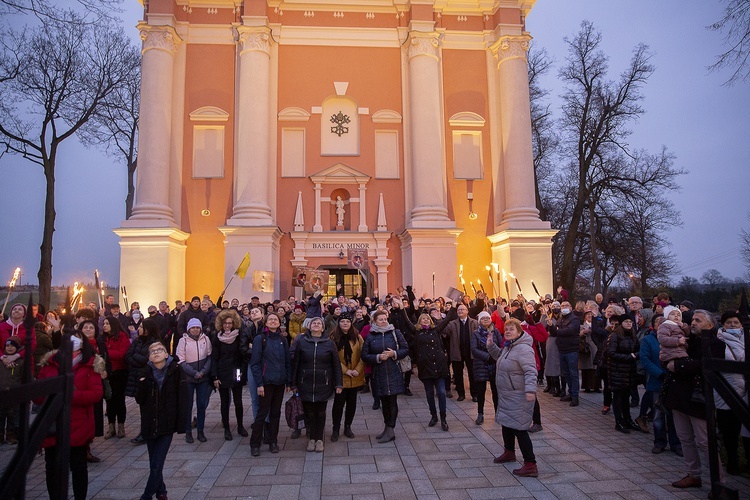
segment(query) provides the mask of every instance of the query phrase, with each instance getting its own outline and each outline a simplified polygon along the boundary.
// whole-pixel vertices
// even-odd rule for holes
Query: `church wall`
[[[449,199],[452,215],[458,227],[464,228],[458,239],[457,264],[464,264],[464,275],[469,290],[469,281],[475,281],[477,277],[487,284],[485,266],[491,262],[490,242],[486,239],[487,234],[492,232],[492,180],[494,175],[490,156],[489,109],[487,94],[488,85],[484,51],[451,50],[442,51],[443,62],[447,171]],[[452,135],[453,130],[481,131],[483,179],[470,181],[454,178],[454,171]],[[485,118],[484,127],[452,127],[449,123],[449,119],[458,112],[471,112]],[[472,211],[478,215],[476,220],[469,219],[469,202],[466,197],[470,189],[473,194]]]
[[[233,197],[234,77],[235,48],[230,45],[211,45],[189,44],[187,48],[184,128],[183,171],[182,230],[191,233],[187,243],[186,260],[186,296],[209,294],[215,299],[224,286],[224,253],[223,234],[216,228],[225,225],[227,218],[232,216]],[[215,106],[229,113],[229,120],[219,123],[226,127],[224,133],[224,178],[193,179],[193,126],[208,123],[201,121],[191,121],[189,114],[203,106]],[[205,208],[210,211],[209,217],[200,214]]]

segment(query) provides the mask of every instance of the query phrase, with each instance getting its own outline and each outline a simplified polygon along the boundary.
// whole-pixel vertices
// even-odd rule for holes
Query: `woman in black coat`
[[[240,317],[234,309],[224,309],[217,316],[215,321],[216,335],[213,339],[211,371],[214,386],[220,393],[220,408],[225,440],[232,440],[232,434],[229,427],[229,416],[230,394],[234,404],[237,423],[237,433],[244,438],[249,435],[243,424],[242,388],[244,384],[243,375],[243,357],[240,351],[240,329],[242,325]]]
[[[451,320],[455,318],[455,309],[451,309],[451,313],[439,322],[436,326],[429,314],[424,313],[419,316],[417,326],[413,326],[410,322],[406,322],[407,327],[411,330],[413,337],[413,349],[409,349],[414,353],[418,370],[418,376],[424,386],[431,418],[427,426],[432,427],[436,425],[438,420],[435,402],[435,393],[437,393],[442,431],[448,431],[448,425],[446,419],[446,379],[449,375],[449,361],[444,349],[442,332]]]
[[[640,350],[632,319],[627,315],[623,314],[619,319],[619,324],[609,338],[607,351],[609,384],[613,394],[613,402],[612,406],[616,421],[616,430],[625,433],[629,433],[629,429],[638,430],[639,428],[631,418],[629,401],[630,387],[636,375],[636,363],[640,354]]]
[[[503,345],[503,336],[494,326],[489,313],[483,311],[477,316],[479,325],[476,331],[471,333],[470,342],[471,355],[473,359],[473,371],[475,386],[475,392],[477,396],[477,417],[474,424],[481,425],[484,421],[484,407],[487,381],[489,383],[493,400],[494,412],[497,413],[498,403],[498,393],[496,385],[496,360],[488,353],[487,342],[488,337],[492,335],[492,342],[499,346]]]
[[[403,335],[388,322],[388,313],[383,310],[379,310],[372,314],[372,322],[370,331],[365,340],[362,357],[366,363],[373,367],[373,385],[377,387],[377,392],[379,396],[385,425],[384,431],[375,437],[379,443],[385,443],[396,439],[394,430],[398,414],[397,396],[405,392],[404,381],[400,366],[395,361],[405,358],[409,353],[409,349]],[[401,307],[400,301],[395,301],[393,307]]]
[[[296,347],[292,363],[292,385],[298,392],[303,404],[305,419],[309,440],[307,448],[308,452],[324,452],[324,436],[327,402],[333,395],[342,393],[343,385],[341,365],[336,344],[328,336],[324,335],[325,326],[322,318],[317,317],[310,320],[307,332],[298,336],[295,340]]]
[[[131,397],[135,397],[137,393],[137,384],[141,371],[147,364],[149,360],[149,347],[152,343],[161,341],[156,320],[152,318],[146,318],[141,323],[138,329],[138,336],[131,345],[124,359],[128,365],[128,377],[124,395]],[[131,444],[146,444],[140,432],[137,436],[131,440]]]

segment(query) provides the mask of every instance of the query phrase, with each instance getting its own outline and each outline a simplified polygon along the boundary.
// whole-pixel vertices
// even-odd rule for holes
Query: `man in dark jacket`
[[[154,342],[149,347],[149,361],[142,371],[138,383],[136,401],[140,405],[141,419],[141,433],[147,444],[150,464],[150,474],[141,499],[150,499],[155,495],[159,498],[167,498],[167,492],[163,477],[163,466],[175,432],[182,433],[186,427],[187,418],[186,407],[181,401],[183,393],[181,389],[183,377],[176,358],[171,357],[161,342]]]
[[[671,485],[676,488],[700,488],[702,484],[701,476],[702,468],[702,458],[708,465],[708,445],[706,411],[705,404],[694,401],[692,397],[694,389],[702,387],[702,375],[701,360],[702,356],[700,335],[703,330],[710,330],[712,342],[711,348],[712,356],[724,358],[724,344],[716,338],[716,327],[714,317],[707,311],[701,309],[694,311],[687,348],[688,357],[670,361],[666,369],[671,372],[664,403],[665,407],[672,410],[676,433],[681,442],[688,475]]]
[[[470,344],[471,334],[478,329],[478,324],[477,320],[469,317],[469,308],[464,304],[460,304],[457,308],[457,312],[458,318],[450,322],[446,329],[450,342],[450,358],[452,365],[456,388],[458,395],[457,401],[463,401],[465,398],[465,392],[463,370],[465,364],[468,372],[470,393],[473,402],[477,402],[475,394],[473,366],[471,355],[471,349]]]
[[[561,304],[561,315],[556,325],[550,324],[550,335],[557,338],[556,343],[560,356],[560,370],[562,381],[561,401],[569,401],[571,406],[579,406],[579,381],[578,362],[580,327],[580,320],[573,312],[570,302],[564,300]],[[565,386],[566,382],[569,388],[569,394],[565,396]]]
[[[180,314],[177,323],[177,328],[178,338],[181,338],[187,331],[187,325],[190,319],[195,318],[199,319],[201,322],[203,330],[208,325],[209,319],[208,313],[201,308],[201,300],[198,296],[194,296],[191,300],[190,304],[186,310]]]

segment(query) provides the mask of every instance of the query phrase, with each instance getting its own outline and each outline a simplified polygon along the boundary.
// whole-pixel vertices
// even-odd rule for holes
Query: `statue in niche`
[[[345,207],[346,201],[342,200],[341,196],[337,196],[335,204],[336,208],[337,222],[337,226],[343,226],[344,222],[345,211]]]

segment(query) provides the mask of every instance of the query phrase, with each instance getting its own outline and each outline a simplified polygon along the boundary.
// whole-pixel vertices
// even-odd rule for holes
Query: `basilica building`
[[[147,0],[139,29],[142,42],[142,80],[136,198],[132,216],[115,229],[121,248],[120,283],[144,304],[208,293],[216,299],[248,253],[251,259],[245,278],[234,277],[225,296],[268,299],[302,294],[312,283],[328,292],[363,293],[383,296],[400,285],[412,284],[419,294],[445,295],[449,288],[485,290],[491,295],[515,295],[519,286],[527,296],[552,292],[551,240],[555,233],[536,210],[526,54],[531,38],[524,25],[535,0]],[[515,276],[506,289],[502,271]]]

